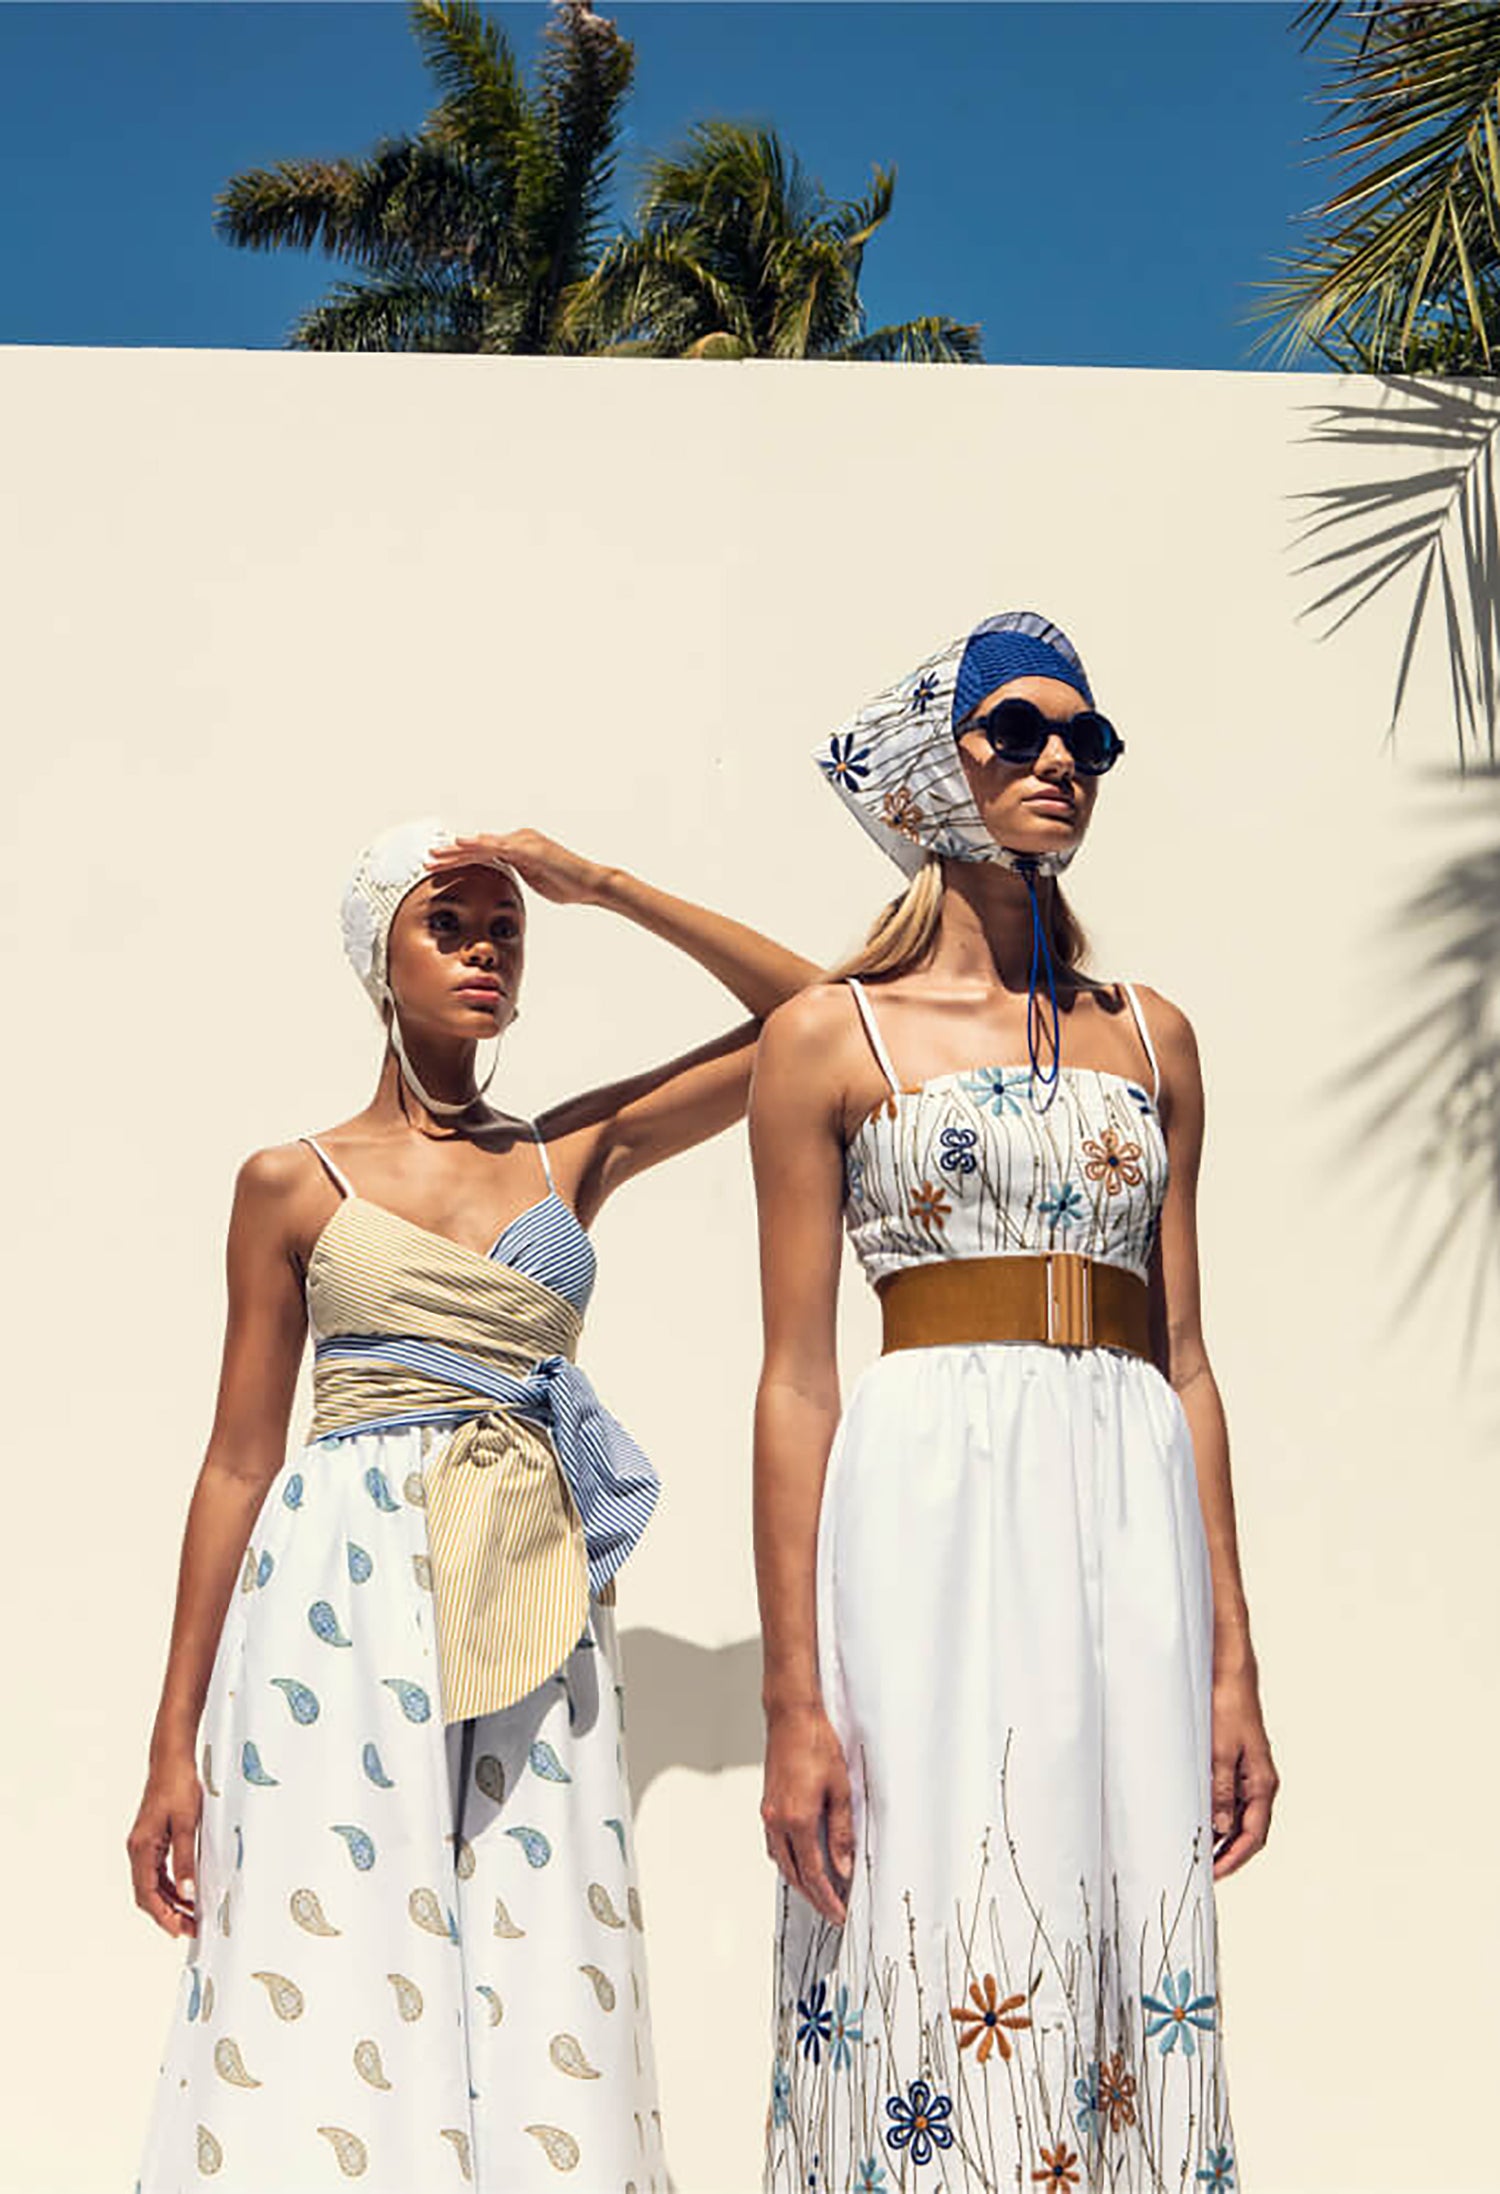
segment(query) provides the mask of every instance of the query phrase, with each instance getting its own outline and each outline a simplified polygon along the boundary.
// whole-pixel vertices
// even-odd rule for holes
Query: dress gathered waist
[[[425,1471],[424,1484],[445,1720],[454,1721],[501,1710],[527,1694],[561,1666],[586,1629],[589,1597],[602,1594],[645,1530],[660,1490],[655,1469],[623,1426],[604,1409],[585,1373],[560,1350],[527,1360],[488,1361],[419,1336],[324,1335],[315,1343],[313,1440],[432,1424],[452,1428]]]

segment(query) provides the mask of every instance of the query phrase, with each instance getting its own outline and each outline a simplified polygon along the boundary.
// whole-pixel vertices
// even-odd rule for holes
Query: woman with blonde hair
[[[241,1168],[229,1229],[227,1326],[217,1412],[188,1516],[173,1631],[145,1792],[129,1841],[137,1903],[188,1951],[148,2135],[138,2194],[176,2194],[203,2183],[245,2194],[301,2194],[349,2179],[374,2194],[551,2187],[665,2189],[622,1739],[613,1578],[644,1530],[658,1493],[654,1470],[573,1361],[596,1270],[588,1226],[615,1189],[741,1117],[759,1020],[815,971],[757,932],[526,832],[462,837],[425,820],[387,832],[359,856],[343,902],[344,947],[384,1026],[372,1101],[328,1133],[257,1153]],[[524,884],[552,901],[611,909],[690,955],[723,982],[752,1018],[695,1052],[550,1108],[535,1124],[486,1104],[475,1055],[515,1020],[525,956]],[[285,1452],[294,1383],[307,1336],[314,1342],[312,1426],[305,1446]]]
[[[912,880],[842,979],[809,989],[773,1014],[760,1044],[750,1118],[761,1220],[765,1347],[756,1422],[756,1545],[765,1645],[766,1843],[782,1874],[766,2186],[847,2194],[916,2186],[1225,2190],[1239,2186],[1221,2044],[1213,1886],[1263,1844],[1275,1786],[1239,1569],[1224,1417],[1201,1332],[1195,1210],[1204,1100],[1192,1030],[1157,992],[1091,979],[1057,877],[1084,839],[1104,774],[1123,750],[1066,635],[1035,612],[1006,612],[964,635],[859,713],[819,756],[833,788]],[[884,1348],[839,1412],[834,1318],[841,1220],[881,1303]]]

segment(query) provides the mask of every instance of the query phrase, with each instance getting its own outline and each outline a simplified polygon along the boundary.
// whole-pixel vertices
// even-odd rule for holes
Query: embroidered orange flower
[[[920,1188],[911,1196],[909,1207],[910,1215],[931,1237],[942,1230],[951,1212],[951,1204],[941,1189],[930,1182],[924,1181]]]
[[[903,785],[886,793],[883,803],[883,817],[888,826],[912,840],[917,840],[926,818],[924,811],[915,799],[908,786]]]
[[[1125,2066],[1122,2052],[1117,2051],[1108,2062],[1100,2064],[1098,2082],[1098,2108],[1107,2114],[1111,2130],[1116,2131],[1135,2123],[1136,2116],[1133,2099],[1137,2085],[1135,2077]]]
[[[1030,2027],[1030,2017],[1019,2010],[1026,2000],[1024,1993],[1016,1993],[999,2000],[995,1976],[987,1974],[981,1983],[972,1984],[969,1993],[973,2008],[968,2005],[952,2007],[951,2016],[960,2029],[960,2049],[967,2049],[977,2041],[976,2061],[983,2064],[996,2046],[1002,2059],[1009,2060],[1013,2049],[1005,2030]]]
[[[1118,1194],[1125,1185],[1138,1186],[1143,1178],[1140,1166],[1141,1146],[1136,1142],[1121,1143],[1117,1129],[1104,1129],[1098,1140],[1086,1140],[1082,1146],[1085,1161],[1085,1173],[1090,1180],[1103,1182],[1108,1195]]]
[[[1055,2149],[1041,2148],[1043,2168],[1033,2171],[1033,2181],[1038,2181],[1053,2189],[1077,2185],[1077,2153],[1069,2149],[1065,2140],[1059,2139]]]

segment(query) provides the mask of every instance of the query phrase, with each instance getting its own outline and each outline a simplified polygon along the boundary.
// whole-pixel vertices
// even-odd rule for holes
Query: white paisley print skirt
[[[348,2185],[364,2194],[496,2194],[567,2187],[606,2194],[660,2194],[665,2188],[627,1792],[613,1610],[595,1605],[585,1641],[553,1678],[506,1712],[446,1727],[442,1724],[422,1492],[432,1428],[325,1438],[288,1463],[264,1502],[223,1632],[202,1723],[198,1933],[189,1946],[145,2145],[138,2194],[319,2194]]]
[[[829,1927],[794,1890],[781,1891],[765,2186],[783,2194],[1006,2194],[1093,2189],[1212,2194],[1240,2189],[1223,2064],[1211,1850],[1211,1584],[1189,1432],[1175,1393],[1154,1367],[1119,1353],[1013,1345],[908,1350],[880,1359],[855,1387],[830,1460],[818,1543],[819,1652],[823,1693],[852,1770],[857,1857],[845,1926]]]

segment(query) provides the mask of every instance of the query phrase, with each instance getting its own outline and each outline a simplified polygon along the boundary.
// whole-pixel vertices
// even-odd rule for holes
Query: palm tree
[[[1399,374],[1489,375],[1500,351],[1500,11],[1488,0],[1447,0],[1441,5],[1371,0],[1352,8],[1318,0],[1296,17],[1311,42],[1330,39],[1336,59],[1329,94],[1334,116],[1318,140],[1347,180],[1310,216],[1317,234],[1271,287],[1262,312],[1272,325],[1264,340],[1290,359],[1314,348],[1341,369]]]
[[[895,172],[876,168],[868,195],[854,202],[832,202],[772,131],[715,121],[697,126],[679,152],[650,161],[640,203],[638,231],[618,237],[565,303],[563,326],[580,347],[651,356],[973,362],[981,357],[979,329],[937,315],[868,331],[858,289],[865,247],[891,211]]]
[[[538,353],[582,346],[563,331],[562,299],[597,260],[620,115],[634,72],[634,48],[584,0],[560,0],[545,30],[536,87],[528,88],[502,30],[467,0],[411,0],[410,24],[443,98],[416,135],[384,140],[365,158],[291,160],[234,176],[216,203],[216,227],[229,242],[250,249],[321,249],[360,272],[362,279],[341,282],[296,322],[289,340],[301,349]]]

